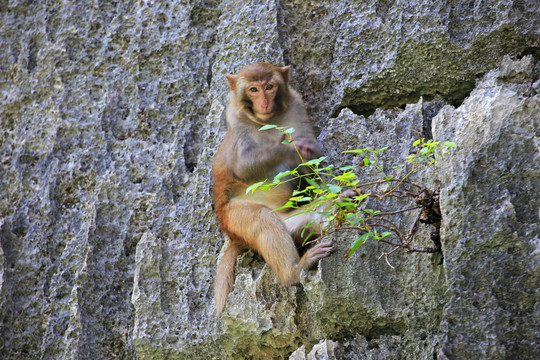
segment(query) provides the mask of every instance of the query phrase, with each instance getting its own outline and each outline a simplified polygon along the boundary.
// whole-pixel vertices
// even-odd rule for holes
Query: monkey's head
[[[282,67],[277,67],[271,64],[262,62],[258,62],[246,66],[235,75],[226,75],[230,89],[234,93],[235,103],[234,105],[250,119],[255,118],[255,122],[271,123],[270,119],[285,112],[289,103],[288,79],[290,66]]]

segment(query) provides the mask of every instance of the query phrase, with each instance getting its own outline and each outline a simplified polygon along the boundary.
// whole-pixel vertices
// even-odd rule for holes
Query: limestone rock
[[[324,356],[349,359],[539,358],[539,307],[538,169],[540,8],[537,1],[389,1],[361,2],[172,0],[47,2],[11,0],[0,6],[0,314],[0,353],[3,359],[280,359]],[[292,85],[303,95],[326,153],[335,162],[347,148],[392,146],[380,158],[389,167],[412,152],[411,142],[420,135],[457,143],[458,148],[435,167],[415,173],[415,181],[441,188],[443,263],[435,255],[396,253],[389,260],[396,270],[377,258],[388,248],[380,243],[367,243],[350,259],[341,258],[357,234],[340,234],[337,253],[303,274],[300,286],[284,288],[256,254],[245,255],[237,266],[237,282],[222,319],[214,318],[212,281],[224,240],[212,208],[211,160],[225,132],[226,76],[254,60],[292,66]],[[428,229],[417,233],[417,244],[430,244]],[[402,215],[396,221],[408,227],[415,215]]]

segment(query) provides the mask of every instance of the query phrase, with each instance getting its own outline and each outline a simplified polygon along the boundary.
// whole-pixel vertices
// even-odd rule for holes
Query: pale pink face
[[[277,81],[271,78],[269,81],[261,80],[247,83],[245,89],[246,93],[253,104],[253,111],[259,120],[266,120],[270,118],[274,115],[276,108],[275,98],[279,85]]]

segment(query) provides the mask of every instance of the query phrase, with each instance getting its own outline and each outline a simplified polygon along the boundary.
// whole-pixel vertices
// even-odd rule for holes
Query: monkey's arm
[[[230,164],[235,175],[241,179],[249,182],[263,180],[267,177],[275,175],[278,171],[278,169],[282,169],[284,164],[288,164],[287,168],[291,168],[299,163],[299,158],[293,146],[282,144],[278,141],[274,141],[271,139],[260,144],[248,136],[243,136],[243,142],[236,142],[230,158]]]

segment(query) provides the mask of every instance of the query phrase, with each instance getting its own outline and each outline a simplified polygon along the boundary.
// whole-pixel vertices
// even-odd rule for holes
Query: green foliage
[[[361,161],[356,165],[341,166],[336,170],[334,165],[325,165],[325,156],[305,162],[293,140],[294,129],[272,125],[264,125],[259,131],[276,129],[284,135],[283,143],[293,145],[302,162],[297,168],[279,173],[270,181],[266,180],[252,185],[245,192],[253,192],[259,189],[266,191],[292,180],[302,179],[308,184],[304,188],[294,191],[290,200],[276,211],[299,209],[291,217],[310,212],[319,215],[324,219],[321,237],[327,237],[340,230],[357,230],[361,235],[352,244],[345,257],[351,256],[367,241],[372,239],[390,244],[394,248],[392,252],[398,248],[405,248],[411,251],[424,251],[412,248],[409,244],[414,234],[405,235],[387,217],[406,211],[419,209],[418,206],[390,213],[382,213],[381,210],[366,208],[364,203],[369,196],[381,200],[390,196],[402,197],[403,193],[414,197],[424,190],[421,186],[408,181],[409,176],[422,167],[431,165],[442,158],[452,148],[456,147],[456,143],[419,139],[412,144],[419,150],[405,158],[405,163],[394,167],[395,174],[386,174],[378,156],[390,147],[375,150],[366,148],[343,151],[343,154],[361,155]],[[364,167],[375,168],[380,177],[370,182],[361,182],[357,174]],[[385,184],[387,189],[383,194],[373,191],[365,192],[365,188],[371,188]],[[417,193],[397,190],[404,184],[417,189]],[[344,191],[346,189],[354,189],[354,191]],[[308,223],[306,229],[313,225]],[[402,175],[406,168],[406,174]]]

